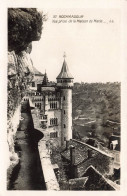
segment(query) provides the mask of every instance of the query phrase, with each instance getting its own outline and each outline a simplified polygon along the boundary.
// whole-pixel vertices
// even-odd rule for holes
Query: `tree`
[[[18,53],[23,50],[26,50],[28,45],[33,41],[39,40],[41,36],[42,30],[43,21],[46,19],[46,16],[39,12],[34,8],[9,8],[8,11],[8,47],[9,51],[10,51],[14,50],[17,54]]]

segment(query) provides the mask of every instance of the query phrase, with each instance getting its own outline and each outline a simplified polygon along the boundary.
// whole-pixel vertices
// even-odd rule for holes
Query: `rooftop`
[[[33,71],[35,75],[43,76],[45,75],[40,72],[33,66]]]
[[[70,139],[69,146],[72,145],[75,147],[75,165],[77,165],[88,159],[88,150],[90,150],[92,154],[92,157],[94,157],[100,153],[110,158],[112,157],[112,156],[92,146],[91,146],[88,144],[72,139],[71,141]],[[70,150],[69,148],[67,149],[60,154],[69,161],[70,161]]]
[[[87,168],[83,176],[84,177],[88,177],[88,181],[87,179],[85,186],[85,190],[119,190],[120,188],[121,187],[112,181],[106,178],[101,174],[100,174],[98,170],[96,169],[91,165],[91,166]]]
[[[64,58],[64,60],[63,65],[60,73],[57,77],[57,79],[73,79],[73,77],[70,73],[66,62]]]

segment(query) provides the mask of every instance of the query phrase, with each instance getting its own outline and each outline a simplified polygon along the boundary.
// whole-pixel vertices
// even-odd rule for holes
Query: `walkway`
[[[39,134],[37,130],[34,136],[32,136],[34,130],[33,129],[33,125],[31,116],[30,112],[26,112],[21,114],[23,118],[22,122],[21,120],[20,128],[17,132],[16,134],[16,138],[15,149],[19,155],[20,159],[20,161],[19,163],[14,170],[11,177],[10,182],[11,180],[9,190],[46,190],[45,184],[42,171],[39,155],[38,148],[37,138]],[[33,142],[33,137],[35,138],[34,143]],[[43,136],[41,133],[41,137]]]
[[[40,128],[39,115],[39,114],[36,110],[35,108],[33,111],[32,109],[32,116],[34,124],[34,128],[41,131],[43,134],[44,132],[44,136],[39,142],[38,147],[40,156],[41,164],[44,176],[44,178],[46,185],[46,189],[49,190],[60,190],[59,185],[58,183],[53,169],[53,165],[51,163],[50,157],[50,153],[46,147],[46,142],[49,138],[49,135],[48,130]]]

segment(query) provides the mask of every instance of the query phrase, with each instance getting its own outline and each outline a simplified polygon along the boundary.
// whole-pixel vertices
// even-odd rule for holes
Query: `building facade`
[[[69,71],[67,64],[64,57],[62,68],[60,73],[57,77],[57,83],[49,82],[48,79],[47,74],[44,75],[42,83],[37,85],[37,90],[33,90],[33,89],[29,90],[26,97],[24,97],[24,100],[29,98],[32,103],[34,108],[38,109],[39,113],[40,123],[40,127],[45,130],[43,131],[48,131],[49,133],[49,139],[56,139],[59,143],[61,146],[66,145],[66,141],[68,141],[73,138],[72,137],[72,94],[73,82],[73,78]]]

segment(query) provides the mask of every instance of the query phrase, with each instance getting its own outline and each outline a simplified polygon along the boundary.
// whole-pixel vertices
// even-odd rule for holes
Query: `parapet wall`
[[[39,118],[36,110],[37,109],[33,110],[32,115],[35,131],[38,130],[41,132],[43,132],[44,136],[39,142],[38,145],[38,147],[40,159],[42,169],[45,183],[47,191],[48,190],[60,190],[59,185],[57,181],[57,179],[54,172],[53,166],[50,159],[50,148],[49,150],[46,146],[46,142],[49,138],[49,132],[48,130],[44,130],[40,127]]]
[[[53,168],[52,164],[51,163],[50,156],[50,152],[48,152],[48,149],[46,147],[46,141],[42,139],[39,143],[38,146],[40,157],[41,164],[43,172],[45,182],[46,186],[46,189],[49,190],[56,190],[56,191],[60,190],[59,185],[56,178]]]

